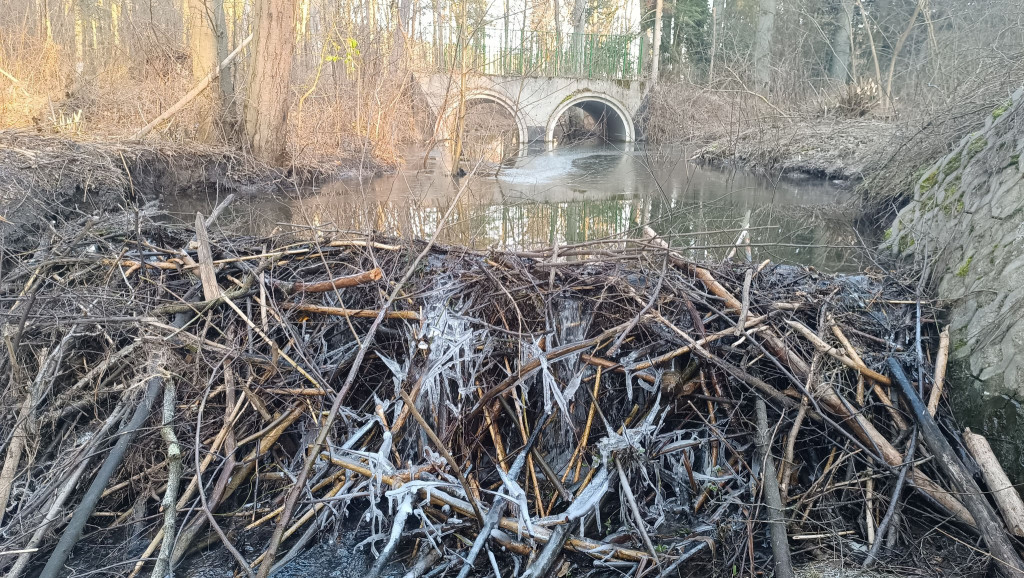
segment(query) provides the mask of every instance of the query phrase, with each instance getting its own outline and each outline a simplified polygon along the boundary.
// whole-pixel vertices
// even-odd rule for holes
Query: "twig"
[[[457,462],[426,421],[415,406],[415,403],[403,389],[399,393],[404,402],[408,404],[410,413],[419,424],[435,447],[442,455],[448,463],[454,474],[458,479],[467,497],[472,506],[476,517],[482,526],[485,522],[484,517],[470,488],[470,485],[464,476]]]
[[[173,429],[173,424],[177,392],[173,378],[165,377],[162,419],[161,436],[167,445],[167,464],[168,476],[167,487],[161,505],[164,511],[163,532],[163,542],[151,576],[155,578],[162,578],[169,573],[171,552],[176,536],[175,528],[176,518],[176,504],[182,473],[182,460],[181,449]]]
[[[981,535],[988,546],[994,560],[998,562],[997,569],[1005,576],[1019,578],[1024,575],[1024,565],[1007,535],[1003,526],[989,504],[985,496],[959,459],[934,420],[928,412],[927,408],[905,375],[899,363],[890,357],[887,361],[894,378],[899,384],[913,411],[914,416],[920,428],[923,441],[936,458],[935,462],[952,483],[972,516]]]
[[[870,569],[874,564],[881,546],[898,507],[901,490],[907,477],[908,472],[912,465],[917,443],[917,427],[912,430],[907,452],[907,457],[905,462],[902,466],[892,493],[887,511],[878,527],[874,542],[871,546],[863,564],[865,569]]]
[[[795,574],[792,566],[782,503],[777,482],[775,465],[770,453],[771,445],[766,406],[764,399],[758,398],[755,403],[757,422],[757,435],[756,439],[759,457],[763,462],[762,477],[762,493],[766,503],[772,550],[774,557],[774,575],[778,578],[795,578]]]
[[[659,562],[658,555],[649,535],[646,528],[646,524],[640,511],[632,491],[629,485],[629,481],[622,467],[620,460],[616,458],[615,463],[620,483],[620,487],[634,518],[634,524],[651,556],[656,566]]]
[[[134,436],[149,417],[151,408],[163,386],[163,376],[158,374],[149,378],[147,388],[130,421],[122,427],[118,434],[119,438],[115,446],[111,449],[99,471],[87,490],[41,572],[40,578],[55,578],[63,572],[64,564],[72,549],[77,542],[105,487],[116,469],[120,464]]]
[[[928,412],[931,416],[935,416],[942,393],[949,355],[950,341],[949,327],[947,325],[940,333],[940,341],[935,363],[934,383],[930,393],[927,405]]]

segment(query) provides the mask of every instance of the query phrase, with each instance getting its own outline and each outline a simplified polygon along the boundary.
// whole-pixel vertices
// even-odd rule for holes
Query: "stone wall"
[[[915,187],[913,201],[899,213],[893,225],[886,233],[886,245],[894,252],[928,264],[933,289],[949,311],[953,357],[971,377],[984,382],[986,395],[1005,394],[1014,399],[1024,397],[1024,321],[1024,165],[1021,158],[1024,145],[1024,88],[990,113],[983,128],[964,137],[955,150],[924,171]]]

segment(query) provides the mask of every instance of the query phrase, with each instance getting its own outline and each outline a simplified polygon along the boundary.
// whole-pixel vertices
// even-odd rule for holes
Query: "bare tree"
[[[760,0],[758,8],[758,15],[754,49],[754,78],[757,92],[766,92],[770,80],[772,39],[774,30],[774,24],[776,9],[776,0]]]
[[[289,102],[290,77],[294,45],[297,4],[296,0],[254,0],[254,37],[252,42],[251,63],[243,112],[245,137],[252,154],[263,161],[282,166],[288,161],[287,150],[287,117]]]
[[[840,0],[836,17],[837,22],[832,43],[832,58],[830,62],[829,76],[834,80],[845,83],[852,75],[851,63],[853,0]]]
[[[192,75],[194,82],[202,81],[219,63],[220,59],[212,5],[220,0],[189,0],[184,6],[188,28]],[[221,100],[220,90],[215,85],[198,97],[196,104],[199,108],[200,123],[196,135],[196,139],[203,142],[211,142],[214,138],[215,120],[218,115],[217,109]]]

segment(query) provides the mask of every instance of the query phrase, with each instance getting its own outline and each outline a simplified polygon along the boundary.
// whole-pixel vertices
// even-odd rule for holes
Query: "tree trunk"
[[[287,118],[291,68],[294,45],[294,28],[296,17],[296,0],[254,0],[254,37],[252,42],[250,70],[243,116],[246,141],[252,154],[262,161],[277,165],[287,164]]]
[[[188,22],[189,44],[193,81],[198,82],[205,78],[219,63],[217,38],[212,4],[218,0],[188,0]],[[216,85],[199,96],[196,101],[199,118],[196,139],[201,142],[211,142],[215,140],[218,111],[220,100],[220,92]]]
[[[561,18],[561,8],[558,0],[552,0],[554,16],[555,35],[557,50],[561,50],[562,29]],[[508,5],[508,0],[506,0],[505,18],[506,22],[506,29],[509,10]]]
[[[573,37],[571,54],[575,65],[574,69],[577,74],[582,73],[585,59],[584,49],[585,43],[586,7],[586,0],[574,0],[571,18],[572,17]]]
[[[776,0],[759,0],[758,17],[754,49],[754,72],[755,90],[760,93],[766,93],[770,80],[772,39],[774,27],[774,20],[776,9]]]
[[[838,10],[836,27],[832,44],[832,56],[829,73],[831,79],[845,84],[851,77],[850,69],[851,57],[851,39],[853,4],[853,0],[840,0]]]
[[[653,54],[652,63],[652,72],[651,79],[652,83],[657,83],[659,75],[662,35],[663,23],[663,0],[656,0],[655,20],[654,27],[652,49]]]

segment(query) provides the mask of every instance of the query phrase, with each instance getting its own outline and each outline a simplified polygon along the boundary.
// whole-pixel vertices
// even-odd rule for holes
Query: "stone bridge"
[[[644,37],[621,35],[566,35],[565,41],[553,39],[552,35],[533,32],[528,35],[486,30],[468,42],[467,55],[450,50],[427,54],[434,59],[415,76],[423,97],[437,120],[435,134],[439,140],[447,139],[453,133],[461,94],[467,104],[482,102],[494,103],[506,110],[514,121],[519,145],[538,142],[555,143],[559,139],[558,120],[571,108],[578,107],[593,118],[602,120],[606,139],[618,142],[633,142],[638,138],[635,120],[645,94],[647,83],[644,78]]]

